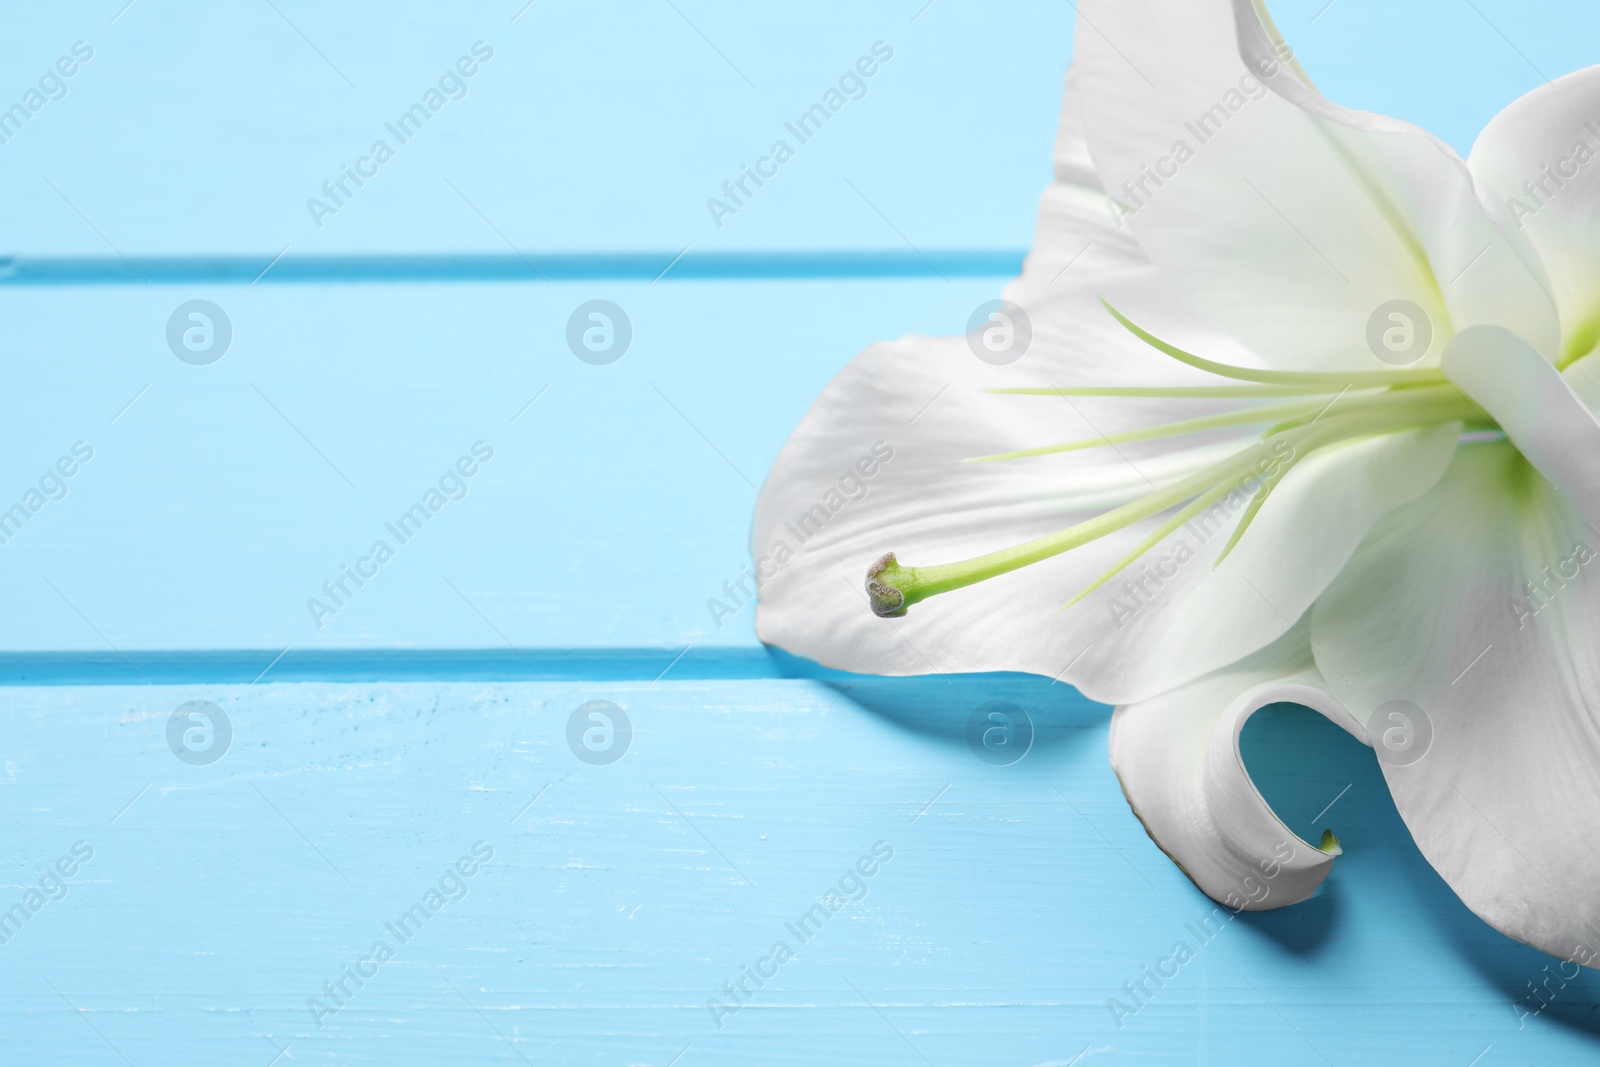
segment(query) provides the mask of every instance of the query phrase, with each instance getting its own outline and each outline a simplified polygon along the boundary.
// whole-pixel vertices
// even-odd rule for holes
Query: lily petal
[[[1110,263],[1122,268],[1147,265],[1148,261],[1131,234],[1112,226],[1104,210],[1104,195],[1088,149],[1081,110],[1081,93],[1075,68],[1068,67],[1053,157],[1053,181],[1041,198],[1036,238],[1019,280],[1049,286],[1062,279],[1064,270],[1089,258],[1102,269]],[[1007,291],[1006,297],[1016,299],[1016,293]]]
[[[1600,84],[1600,65],[1563,76],[1526,94],[1501,111],[1481,132],[1467,161],[1476,179],[1492,198],[1492,206],[1505,212],[1511,226],[1527,234],[1547,269],[1564,328],[1562,363],[1587,355],[1600,340],[1600,262],[1596,242],[1600,235]]]
[[[1503,933],[1586,966],[1600,949],[1599,855],[1588,845],[1600,826],[1600,568],[1595,528],[1507,442],[1464,446],[1436,489],[1382,522],[1312,612],[1311,638],[1319,667],[1334,696],[1368,728],[1394,799],[1423,854],[1472,910]]]
[[[1592,522],[1600,519],[1600,421],[1561,373],[1520,337],[1500,327],[1477,326],[1457,335],[1446,348],[1441,368],[1454,385],[1490,414],[1521,453],[1544,477],[1567,494],[1580,512]]]
[[[1431,365],[1455,330],[1484,321],[1513,327],[1553,358],[1559,337],[1554,305],[1532,249],[1520,234],[1502,232],[1481,205],[1471,175],[1455,153],[1426,132],[1396,120],[1339,109],[1313,91],[1275,49],[1250,0],[1082,0],[1076,39],[1090,149],[1103,182],[1148,256],[1199,311],[1275,366],[1292,369],[1380,368],[1368,331],[1394,301],[1407,301],[1427,317],[1432,342],[1416,361]]]
[[[1271,810],[1248,776],[1238,745],[1245,723],[1261,707],[1286,701],[1311,707],[1364,741],[1362,730],[1327,693],[1304,638],[1293,632],[1247,659],[1149,701],[1118,707],[1111,722],[1110,757],[1131,806],[1152,838],[1205,894],[1235,910],[1270,910],[1309,897],[1328,874],[1337,851],[1325,852],[1294,835]]]

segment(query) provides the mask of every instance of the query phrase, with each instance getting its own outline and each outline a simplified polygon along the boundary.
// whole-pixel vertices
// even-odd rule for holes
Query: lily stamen
[[[1364,400],[1356,410],[1269,431],[1263,439],[1170,485],[1074,526],[1007,548],[958,562],[920,567],[904,567],[890,551],[869,567],[866,586],[874,613],[883,617],[901,617],[911,605],[929,597],[981,582],[1080,547],[1179,505],[1188,504],[1071,604],[1135,561],[1189,517],[1190,510],[1200,510],[1236,489],[1260,463],[1272,457],[1282,462],[1336,442],[1455,420],[1481,418],[1478,408],[1448,384],[1441,388],[1384,394]]]

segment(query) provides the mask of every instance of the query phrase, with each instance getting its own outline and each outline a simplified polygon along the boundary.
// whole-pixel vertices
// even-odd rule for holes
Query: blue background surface
[[[1107,710],[1041,678],[965,677],[896,681],[836,676],[759,648],[748,607],[717,623],[705,604],[742,571],[755,488],[812,396],[862,346],[908,332],[957,333],[1030,244],[1072,43],[1071,5],[950,0],[774,6],[687,0],[456,4],[112,1],[8,6],[0,48],[0,108],[82,40],[95,54],[0,150],[7,415],[0,422],[0,509],[80,440],[95,456],[0,551],[2,912],[81,840],[94,856],[0,948],[0,1062],[24,1064],[795,1064],[1592,1063],[1600,1024],[1600,986],[1479,923],[1417,855],[1367,749],[1298,708],[1262,713],[1246,732],[1246,757],[1273,806],[1302,837],[1338,830],[1347,850],[1316,899],[1193,934],[1212,907],[1157,850],[1128,810],[1105,759]],[[1593,60],[1600,10],[1575,2],[1316,0],[1272,5],[1280,27],[1327,96],[1422,123],[1465,152],[1482,123],[1520,93]],[[879,40],[895,50],[867,87],[720,229],[704,204]],[[478,440],[495,451],[455,500],[320,629],[305,605]],[[305,203],[479,40],[495,51],[452,100],[319,229]],[[317,1019],[308,1004],[480,840],[494,857],[336,1013]],[[717,1020],[707,1006],[880,840],[895,856],[738,1011]],[[971,710],[999,697],[1029,709],[1039,731],[1032,751],[1009,768],[980,763],[963,742]],[[234,329],[227,356],[203,368],[175,360],[164,335],[173,308],[195,298],[220,304]],[[635,338],[620,363],[591,367],[566,349],[567,316],[591,298],[625,307]],[[627,755],[605,767],[578,761],[565,738],[574,708],[614,700],[634,724]],[[232,747],[205,767],[176,760],[165,733],[175,707],[213,700],[233,722]],[[1131,1015],[1108,1007],[1181,941],[1195,956]]]

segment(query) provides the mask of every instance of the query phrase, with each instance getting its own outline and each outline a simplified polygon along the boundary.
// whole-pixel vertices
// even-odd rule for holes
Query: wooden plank
[[[1586,973],[1535,1016],[1526,998],[1547,960],[1485,928],[1445,889],[1408,844],[1369,752],[1313,716],[1277,715],[1249,741],[1252,766],[1279,761],[1258,780],[1299,832],[1334,825],[1349,850],[1317,899],[1279,913],[1214,919],[1208,938],[1194,931],[1214,909],[1150,843],[1124,803],[1105,758],[1106,713],[1042,679],[968,678],[828,684],[804,680],[44,688],[10,690],[5,713],[8,864],[0,911],[19,901],[80,840],[94,855],[0,943],[0,1023],[10,1063],[268,1063],[398,1063],[1001,1063],[1350,1062],[1371,1057],[1465,1064],[1491,1044],[1493,1063],[1583,1062],[1596,985]],[[968,716],[990,698],[1031,710],[1034,747],[1010,767],[980,762],[964,743]],[[233,724],[228,751],[211,764],[181,763],[167,743],[169,717],[187,700],[212,700]],[[579,761],[566,740],[571,713],[593,699],[622,706],[633,730],[625,755],[607,766]],[[388,929],[480,842],[494,853],[399,937]],[[727,990],[781,942],[796,953],[734,1010]],[[336,1005],[324,991],[384,940],[395,955],[380,967]],[[795,933],[788,928],[842,884],[849,904]],[[1145,979],[1182,941],[1194,952],[1159,988]],[[1147,982],[1143,1004],[1131,1000],[1126,982]],[[844,878],[864,855],[871,877]]]
[[[1070,51],[1071,8],[1028,2],[1001,19],[979,6],[949,3],[876,8],[834,0],[798,8],[732,7],[704,1],[468,4],[376,3],[179,4],[142,0],[109,21],[121,3],[40,5],[20,13],[0,50],[1,92],[21,94],[80,39],[94,56],[3,145],[0,191],[11,205],[4,250],[32,254],[256,254],[378,251],[635,250],[904,247],[897,229],[918,245],[1026,246],[1038,193],[1048,181],[1061,81]],[[774,175],[731,198],[722,188],[759,164]],[[795,135],[785,127],[819,103],[835,108]],[[420,128],[395,125],[411,105],[436,103]],[[760,164],[782,139],[794,158]],[[712,197],[731,205],[733,215],[713,217]],[[343,175],[357,167],[369,174],[358,187]],[[459,60],[475,74],[449,79]],[[117,181],[102,180],[112,159]]]
[[[778,449],[830,375],[867,343],[912,332],[959,333],[975,305],[997,294],[1001,279],[948,280],[415,286],[66,287],[0,291],[12,345],[30,355],[12,374],[14,404],[0,428],[0,512],[13,506],[79,441],[95,455],[0,546],[0,595],[15,608],[0,624],[0,649],[88,650],[364,647],[529,648],[753,645],[751,609],[716,618],[706,604],[743,573],[754,493]],[[615,301],[632,321],[633,339],[621,361],[599,367],[579,360],[567,346],[566,325],[577,306],[596,297]],[[218,303],[231,323],[232,343],[220,361],[197,367],[168,348],[167,323],[180,304],[202,297]],[[403,543],[389,528],[465,457],[476,472],[464,492]],[[321,587],[359,564],[381,540],[395,556],[340,606]],[[470,451],[479,441],[495,458],[479,464]],[[331,616],[307,608],[312,597],[338,610]]]

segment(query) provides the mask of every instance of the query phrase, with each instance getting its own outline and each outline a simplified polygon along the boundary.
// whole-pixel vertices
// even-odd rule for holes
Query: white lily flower
[[[1488,126],[1467,161],[1427,132],[1391,118],[1346,110],[1322,98],[1253,0],[1082,0],[1054,167],[1032,253],[988,331],[966,338],[907,338],[865,350],[824,391],[777,459],[757,506],[752,541],[763,589],[756,623],[762,639],[839,669],[887,674],[1024,671],[1068,680],[1093,699],[1115,704],[1110,755],[1130,802],[1154,839],[1209,896],[1239,908],[1274,908],[1306,898],[1327,874],[1338,846],[1300,841],[1271,811],[1244,772],[1237,737],[1254,710],[1284,700],[1312,707],[1378,750],[1396,804],[1425,856],[1476,913],[1510,936],[1587,965],[1600,953],[1600,859],[1585,843],[1600,824],[1600,521],[1600,358],[1589,358],[1600,337],[1600,165],[1600,67],[1569,75],[1518,100]]]

